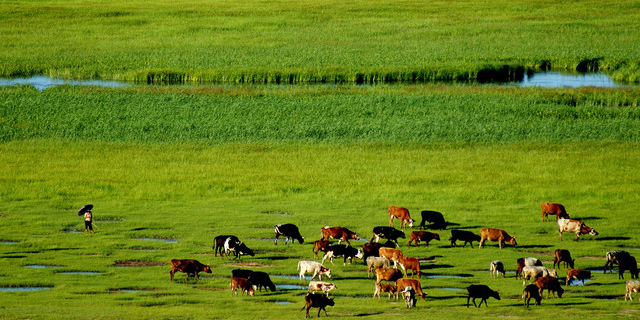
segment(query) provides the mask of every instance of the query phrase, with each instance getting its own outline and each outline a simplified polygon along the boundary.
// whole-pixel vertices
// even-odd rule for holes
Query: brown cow
[[[397,279],[395,283],[396,287],[396,300],[398,300],[399,293],[403,291],[408,286],[412,287],[416,294],[420,296],[421,300],[425,301],[425,297],[426,295],[427,294],[422,291],[420,282],[418,280],[407,278],[399,278],[401,279]]]
[[[188,282],[189,274],[191,273],[195,274],[197,280],[199,280],[198,272],[212,273],[211,269],[210,269],[209,265],[205,265],[196,260],[192,259],[171,259],[171,268],[170,275],[171,281],[173,281],[175,272],[178,271],[183,272],[187,274],[186,279]]]
[[[255,293],[253,287],[248,279],[244,278],[237,277],[233,277],[232,276],[230,285],[231,287],[231,295],[233,296],[234,292],[237,296],[237,289],[240,288],[241,290],[241,295],[244,295],[245,291],[246,291],[248,295],[253,296],[254,296]]]
[[[407,270],[411,269],[411,278],[413,278],[415,273],[417,274],[417,278],[420,279],[421,277],[421,273],[419,260],[413,257],[404,256],[402,259],[401,264],[403,265],[404,269],[404,277],[407,277]]]
[[[429,242],[430,241],[434,239],[440,241],[440,237],[438,233],[427,232],[423,231],[412,231],[410,235],[410,239],[408,243],[409,248],[410,247],[412,242],[415,242],[415,245],[418,246],[420,241],[424,241],[425,242],[425,246],[428,246]]]
[[[549,292],[551,292],[553,297],[555,297],[555,292],[557,292],[560,299],[564,291],[560,286],[559,282],[557,278],[552,276],[546,276],[540,277],[535,279],[535,283],[540,289],[540,296],[542,296],[544,289],[548,289],[546,298],[548,299]]]
[[[375,285],[375,289],[373,297],[375,298],[377,296],[379,299],[381,293],[386,292],[388,293],[388,299],[390,299],[393,293],[396,292],[396,288],[395,284],[389,283],[376,283]]]
[[[346,228],[342,227],[330,227],[326,226],[321,228],[322,234],[322,240],[326,241],[330,238],[338,239],[338,245],[342,241],[346,241],[350,245],[349,239],[359,240],[361,238],[355,233]]]
[[[557,220],[559,228],[559,239],[562,240],[562,232],[566,232],[575,233],[576,235],[575,241],[577,241],[580,235],[590,234],[596,236],[599,234],[595,229],[588,227],[581,221],[577,220],[561,218]]]
[[[507,232],[501,229],[493,228],[481,228],[481,238],[479,244],[479,248],[482,248],[485,240],[494,241],[498,241],[500,249],[502,249],[503,244],[506,242],[510,243],[515,246],[517,246],[517,241],[516,243],[515,237],[511,237]]]
[[[568,250],[560,249],[556,249],[554,252],[554,259],[553,266],[555,269],[557,263],[559,269],[560,263],[561,262],[563,262],[563,265],[566,269],[566,266],[568,263],[570,268],[574,268],[574,265],[575,259],[572,259],[571,256],[570,252]]]
[[[321,239],[322,240],[317,240],[313,242],[313,246],[314,258],[317,259],[318,259],[318,252],[321,251],[325,252],[326,251],[326,247],[332,243],[330,241],[326,241]]]
[[[541,221],[544,221],[545,218],[549,221],[548,215],[554,215],[556,221],[560,218],[564,218],[568,219],[569,217],[563,205],[558,203],[547,202],[543,202],[542,204],[541,202],[542,214]]]
[[[408,225],[411,229],[412,228],[414,220],[411,218],[408,209],[404,208],[405,207],[390,206],[388,209],[389,217],[390,215],[389,226],[393,228],[393,219],[396,218],[400,220],[401,224],[400,228],[404,230],[404,226]]]
[[[534,284],[530,284],[523,290],[522,299],[523,299],[525,308],[530,306],[530,301],[532,297],[535,301],[535,305],[541,305],[541,302],[542,298],[539,292],[538,293],[539,288]]]
[[[402,263],[403,254],[400,250],[392,248],[383,247],[379,249],[379,256],[382,257],[386,258],[394,262],[394,268],[397,268],[397,264],[398,262]]]
[[[309,316],[309,310],[313,307],[318,308],[318,318],[320,315],[320,313],[323,309],[326,317],[327,315],[326,306],[335,306],[334,300],[323,295],[318,294],[314,294],[308,293],[305,297],[305,306],[301,310],[302,312],[306,307],[306,318],[310,317]]]
[[[376,283],[380,284],[379,283],[384,280],[387,281],[391,281],[395,282],[398,279],[402,278],[404,274],[400,270],[392,268],[380,268],[375,270],[376,278]]]
[[[567,275],[565,283],[566,285],[570,285],[570,280],[575,279],[579,281],[581,280],[582,282],[583,287],[584,285],[585,279],[591,279],[591,272],[587,270],[577,269],[567,269],[566,271]]]

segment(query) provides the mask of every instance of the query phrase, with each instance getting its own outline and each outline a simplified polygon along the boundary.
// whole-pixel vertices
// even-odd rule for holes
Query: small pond
[[[61,268],[61,266],[50,265],[36,264],[30,264],[32,265],[27,265],[24,267],[29,268],[39,269],[54,268]]]
[[[0,86],[30,85],[36,89],[42,91],[50,87],[63,85],[86,86],[111,87],[121,87],[130,86],[127,83],[115,81],[91,80],[67,80],[56,78],[52,78],[45,76],[35,76],[27,78],[0,79]]]
[[[32,292],[44,290],[54,288],[52,287],[47,287],[38,286],[34,287],[0,287],[0,292]]]
[[[62,271],[64,272],[59,272],[59,274],[72,275],[97,275],[101,274],[101,272],[91,271]]]

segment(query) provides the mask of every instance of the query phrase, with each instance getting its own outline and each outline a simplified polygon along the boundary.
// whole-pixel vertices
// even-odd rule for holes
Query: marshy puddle
[[[429,289],[439,290],[454,291],[465,291],[465,289],[464,288],[448,287],[433,287]]]
[[[6,86],[29,85],[40,91],[42,91],[50,87],[65,85],[80,86],[114,87],[121,87],[130,86],[127,83],[115,81],[93,80],[66,80],[57,78],[53,78],[45,76],[35,76],[26,78],[0,79],[0,86]]]
[[[287,301],[275,301],[274,303],[278,305],[291,305],[295,303],[288,301]]]
[[[0,287],[0,292],[31,292],[40,291],[53,288],[54,287],[46,287],[39,286],[35,287]]]
[[[39,269],[56,268],[61,268],[62,266],[51,265],[35,264],[30,264],[32,265],[27,265],[23,267],[30,268]]]
[[[158,241],[168,243],[177,243],[178,241],[178,239],[162,238],[156,238],[144,237],[142,238],[137,238],[137,240],[152,241]]]
[[[581,280],[572,279],[566,284],[569,286],[583,286],[583,281]],[[589,279],[585,279],[584,281],[584,285],[585,285],[592,280]]]
[[[2,240],[1,239],[0,244],[10,245],[18,243],[17,241],[6,240]]]
[[[273,275],[270,277],[285,279],[289,279],[298,280],[300,279],[298,275]],[[311,280],[311,276],[304,276],[304,280],[306,281],[310,281]]]
[[[309,288],[301,285],[287,284],[276,284],[276,288],[280,289],[289,290],[304,290]]]
[[[617,83],[609,76],[605,74],[599,73],[570,74],[558,72],[540,72],[529,75],[525,75],[519,86],[528,87],[532,86],[553,88],[562,87],[569,87],[573,88],[578,87],[584,87],[588,86],[608,88],[623,87],[623,85]]]
[[[71,275],[97,275],[101,274],[101,272],[93,271],[65,271],[61,272],[57,272],[60,274]]]

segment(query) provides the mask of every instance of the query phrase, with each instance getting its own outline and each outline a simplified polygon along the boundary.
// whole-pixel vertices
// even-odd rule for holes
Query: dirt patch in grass
[[[158,261],[152,261],[132,260],[128,260],[124,261],[116,261],[114,264],[115,267],[144,267],[163,266],[168,264],[166,262]]]
[[[598,260],[605,260],[605,257],[601,256],[584,256],[579,258],[583,259]]]

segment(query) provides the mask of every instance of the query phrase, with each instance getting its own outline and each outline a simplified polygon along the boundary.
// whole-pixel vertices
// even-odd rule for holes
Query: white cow
[[[539,266],[525,266],[522,271],[523,282],[523,286],[525,286],[525,280],[529,280],[529,283],[531,283],[531,279],[535,281],[536,278],[547,276],[557,277],[556,269],[549,269],[545,267]]]
[[[331,283],[319,281],[310,281],[309,286],[308,292],[312,292],[321,291],[328,297],[329,296],[328,292],[331,290],[337,289],[337,288],[334,283]]]
[[[640,292],[640,281],[634,280],[630,280],[626,282],[625,300],[626,302],[628,297],[631,302],[632,298],[632,292],[636,292],[636,293]],[[639,300],[640,302],[640,297]]]
[[[598,235],[598,232],[594,229],[586,226],[582,221],[570,219],[558,218],[559,234],[559,239],[562,240],[562,232],[568,232],[577,234],[575,240],[577,241],[580,235],[589,234],[596,236]]]
[[[390,261],[386,258],[382,257],[378,257],[371,256],[367,257],[366,261],[368,268],[368,277],[370,277],[370,273],[376,269],[381,268],[386,268],[390,267]]]
[[[331,278],[331,274],[330,270],[324,267],[320,262],[303,260],[298,262],[297,270],[299,271],[299,276],[300,280],[304,280],[305,273],[312,273],[312,281],[317,275],[320,280],[322,280],[320,275],[324,274],[328,276],[327,277]]]

